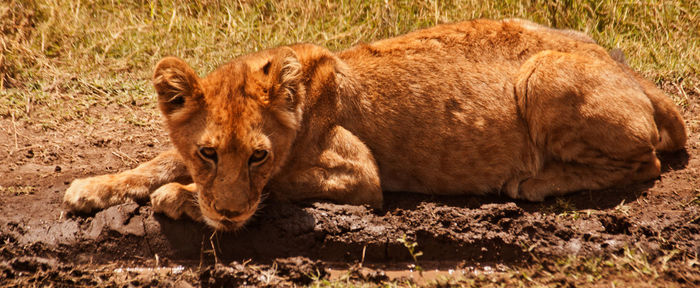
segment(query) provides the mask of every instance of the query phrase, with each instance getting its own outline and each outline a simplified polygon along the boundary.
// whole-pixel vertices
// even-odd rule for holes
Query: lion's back
[[[599,47],[580,35],[541,27],[522,20],[475,20],[420,30],[401,36],[355,47],[338,54],[360,78],[364,113],[347,125],[372,149],[379,166],[384,189],[430,193],[461,193],[465,191],[486,192],[501,188],[507,180],[535,169],[539,162],[514,99],[514,79],[521,64],[533,55],[541,51],[551,49],[567,51]],[[422,191],[416,187],[427,187]]]

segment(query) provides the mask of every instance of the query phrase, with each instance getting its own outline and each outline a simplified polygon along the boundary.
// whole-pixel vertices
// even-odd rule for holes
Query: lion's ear
[[[191,99],[200,93],[199,83],[199,79],[191,67],[182,60],[175,57],[166,57],[157,64],[154,72],[153,83],[158,96],[159,107],[166,116],[183,107],[188,99]]]
[[[291,49],[286,49],[272,62],[278,62],[274,66],[266,68],[268,65],[263,66],[263,70],[278,68],[277,73],[272,73],[273,81],[273,89],[271,89],[269,97],[273,104],[278,104],[285,105],[291,109],[294,109],[299,103],[303,87],[301,86],[302,72],[302,65],[299,61],[295,52]]]

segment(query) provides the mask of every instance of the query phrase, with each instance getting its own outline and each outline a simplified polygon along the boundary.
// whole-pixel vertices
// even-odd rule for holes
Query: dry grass
[[[0,47],[3,52],[0,61],[0,117],[17,119],[41,125],[45,128],[57,128],[64,120],[83,119],[89,124],[94,120],[87,112],[91,107],[114,104],[155,114],[149,78],[153,64],[165,55],[174,55],[184,58],[202,75],[237,55],[270,47],[299,42],[311,42],[336,50],[440,23],[485,17],[490,18],[520,17],[556,27],[585,31],[607,48],[622,48],[633,67],[677,94],[676,101],[684,105],[684,98],[700,94],[698,71],[698,29],[700,4],[696,1],[662,0],[638,1],[482,1],[474,0],[432,1],[319,1],[125,1],[103,0],[84,1],[72,0],[11,0],[0,3]],[[126,121],[135,125],[151,125],[142,121]]]
[[[555,259],[543,259],[534,264],[523,267],[508,268],[503,271],[495,271],[487,273],[478,273],[463,275],[459,273],[442,276],[430,281],[416,283],[407,279],[385,281],[375,284],[351,279],[349,275],[335,279],[316,279],[309,287],[320,288],[343,287],[668,287],[669,283],[667,279],[662,278],[668,274],[673,274],[677,267],[669,266],[669,260],[674,257],[680,258],[677,251],[673,250],[653,260],[649,259],[641,248],[632,248],[626,247],[621,254],[602,257],[588,257],[572,256]],[[694,259],[680,259],[672,265],[694,265],[698,266]]]
[[[15,186],[5,187],[0,185],[0,196],[6,197],[9,196],[26,195],[30,194],[34,194],[36,190],[36,188],[32,186]]]

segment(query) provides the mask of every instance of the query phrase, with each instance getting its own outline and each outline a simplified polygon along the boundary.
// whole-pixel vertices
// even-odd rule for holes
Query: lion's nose
[[[235,218],[242,215],[243,213],[239,211],[234,211],[224,208],[217,207],[216,203],[215,205],[214,203],[213,207],[216,212],[228,218]]]

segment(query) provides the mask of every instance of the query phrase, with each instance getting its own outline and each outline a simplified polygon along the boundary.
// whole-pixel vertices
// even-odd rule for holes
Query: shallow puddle
[[[173,275],[182,273],[186,268],[183,266],[177,266],[173,267],[155,267],[157,268],[149,267],[123,267],[117,268],[112,271],[115,273],[127,273],[131,272],[138,273],[169,273]]]
[[[335,265],[328,269],[330,275],[330,279],[337,280],[352,278],[360,278],[363,280],[380,280],[397,281],[410,280],[417,284],[439,281],[446,281],[452,279],[460,279],[476,277],[480,275],[488,275],[499,272],[505,272],[511,269],[507,266],[499,263],[490,265],[470,266],[457,263],[445,264],[447,263],[419,263],[422,265],[416,265],[412,263],[394,263],[390,264],[370,264],[357,268],[346,268],[341,265]]]

